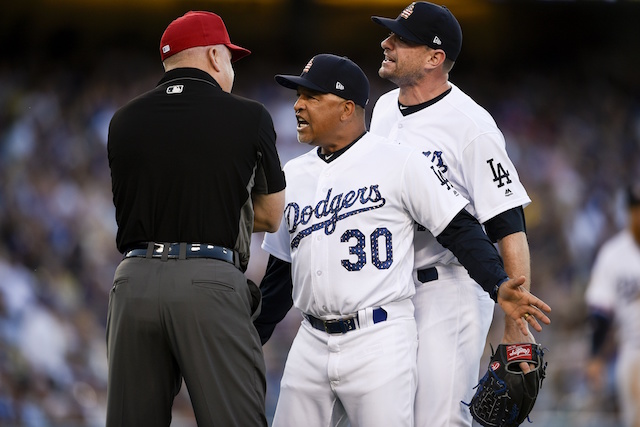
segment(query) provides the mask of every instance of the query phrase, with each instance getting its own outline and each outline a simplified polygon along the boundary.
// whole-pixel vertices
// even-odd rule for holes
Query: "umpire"
[[[252,323],[260,304],[260,290],[245,277],[252,231],[276,231],[282,217],[285,182],[275,145],[276,138],[271,117],[262,104],[230,94],[234,80],[232,63],[251,52],[231,43],[223,20],[212,12],[192,11],[170,23],[161,38],[160,51],[165,73],[156,88],[136,98],[116,112],[109,127],[108,154],[118,229],[115,243],[124,257],[116,271],[110,296],[107,323],[108,375],[107,427],[169,426],[173,401],[184,379],[190,396],[198,426],[266,426],[265,406],[265,367],[259,336]]]

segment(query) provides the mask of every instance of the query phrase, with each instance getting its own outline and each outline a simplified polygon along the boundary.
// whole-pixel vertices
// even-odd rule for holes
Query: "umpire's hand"
[[[510,317],[515,320],[523,334],[528,335],[527,323],[533,327],[536,331],[540,332],[543,328],[538,321],[546,324],[550,324],[550,320],[543,312],[549,313],[551,309],[549,305],[529,292],[523,285],[526,277],[522,276],[518,278],[512,278],[505,282],[498,288],[497,301],[505,313]]]

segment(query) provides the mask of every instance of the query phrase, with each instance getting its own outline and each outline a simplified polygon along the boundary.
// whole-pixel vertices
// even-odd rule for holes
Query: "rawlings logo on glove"
[[[544,378],[547,364],[543,359],[543,350],[539,344],[500,344],[497,349],[492,355],[487,372],[476,387],[476,393],[468,405],[472,416],[480,425],[487,427],[517,427],[526,419],[533,408]],[[530,372],[524,375],[519,365],[522,361],[534,365]]]

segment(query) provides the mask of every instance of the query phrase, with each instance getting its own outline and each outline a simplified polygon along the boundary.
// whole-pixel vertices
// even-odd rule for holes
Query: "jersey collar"
[[[405,116],[414,113],[434,104],[442,99],[451,92],[452,88],[450,88],[440,95],[430,100],[423,103],[411,106],[405,106],[398,101],[398,107],[402,115]]]
[[[321,154],[321,147],[318,147],[317,152],[318,157],[327,163],[329,163],[333,161],[345,152],[351,147],[366,134],[366,130],[365,132],[348,145],[332,153],[326,154]]]
[[[204,71],[196,68],[177,68],[166,72],[157,85],[159,86],[165,83],[175,80],[185,79],[199,80],[212,85],[220,89],[220,87],[216,81],[211,75]]]

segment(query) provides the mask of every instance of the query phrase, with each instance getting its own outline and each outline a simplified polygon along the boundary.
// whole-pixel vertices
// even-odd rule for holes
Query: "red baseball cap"
[[[252,53],[246,49],[231,43],[230,38],[224,23],[221,17],[211,12],[203,11],[190,11],[171,22],[162,35],[160,43],[160,54],[163,61],[175,54],[192,47],[223,44],[229,49],[232,55],[231,62],[234,62]]]

